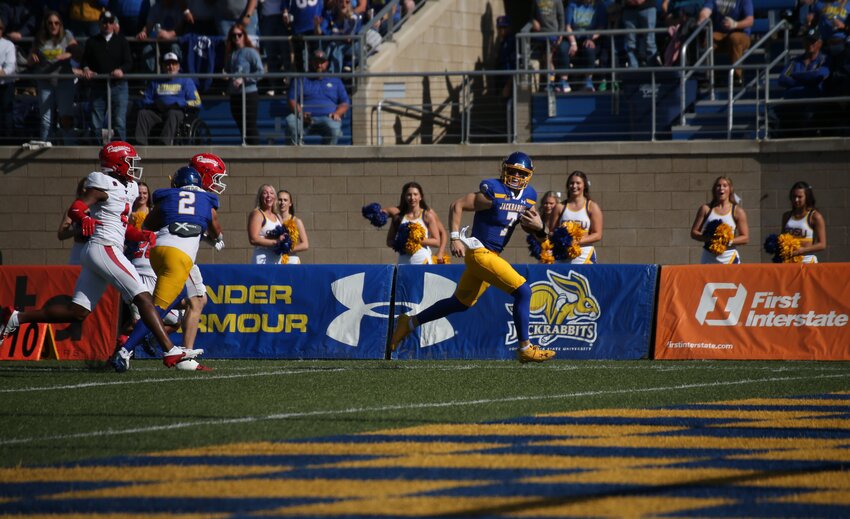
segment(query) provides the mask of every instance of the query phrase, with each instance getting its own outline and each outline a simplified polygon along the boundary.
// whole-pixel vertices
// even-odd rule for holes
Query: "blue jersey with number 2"
[[[476,211],[473,222],[472,236],[481,241],[488,250],[498,253],[502,251],[509,241],[522,213],[536,204],[537,194],[534,188],[530,185],[515,193],[498,179],[488,179],[481,182],[479,189],[489,200],[493,201],[493,205],[489,210]]]
[[[201,226],[203,233],[207,228],[212,219],[212,210],[219,208],[219,200],[216,194],[205,191],[198,191],[179,188],[168,188],[155,191],[153,195],[153,203],[160,208],[164,216],[166,226],[175,223],[192,223]]]

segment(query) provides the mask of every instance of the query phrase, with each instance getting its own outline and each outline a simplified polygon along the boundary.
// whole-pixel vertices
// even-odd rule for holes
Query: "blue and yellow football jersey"
[[[201,233],[205,232],[212,218],[212,210],[219,208],[219,200],[218,195],[205,191],[198,191],[179,188],[169,188],[156,190],[153,195],[153,202],[163,213],[165,226],[175,223],[191,223],[201,226]]]
[[[493,201],[493,206],[488,210],[475,212],[472,231],[472,236],[481,241],[488,250],[498,253],[502,251],[509,241],[522,213],[536,204],[537,194],[533,187],[529,185],[516,194],[498,179],[488,179],[481,182],[479,189],[487,198]]]

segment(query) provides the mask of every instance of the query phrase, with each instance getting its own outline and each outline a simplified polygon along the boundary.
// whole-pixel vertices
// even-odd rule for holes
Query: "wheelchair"
[[[184,146],[207,146],[212,144],[212,137],[210,128],[207,124],[200,116],[198,108],[185,108],[183,122],[178,127],[174,142],[175,145]]]

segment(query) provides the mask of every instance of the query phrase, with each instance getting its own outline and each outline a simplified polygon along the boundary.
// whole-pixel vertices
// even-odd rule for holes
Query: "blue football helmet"
[[[194,186],[200,189],[203,189],[202,180],[202,176],[196,169],[189,166],[184,166],[177,170],[171,179],[171,186],[174,188],[181,188],[189,186]]]
[[[502,167],[500,181],[508,187],[514,189],[523,189],[528,185],[532,176],[534,167],[531,158],[526,154],[522,152],[514,152],[507,157],[502,163]]]

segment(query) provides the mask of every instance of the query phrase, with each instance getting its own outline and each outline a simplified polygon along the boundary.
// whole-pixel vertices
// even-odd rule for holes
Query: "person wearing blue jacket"
[[[817,26],[808,29],[804,35],[804,53],[794,58],[785,70],[779,77],[778,82],[785,90],[782,95],[782,99],[801,99],[818,98],[822,96],[826,79],[830,76],[829,59],[821,51],[823,39]],[[802,130],[807,135],[811,135],[812,130],[818,131],[817,125],[813,124],[818,111],[818,103],[794,103],[796,104],[780,105],[776,109],[781,129]]]
[[[180,63],[176,54],[169,52],[163,58],[164,69],[171,77],[164,79],[152,81],[146,88],[143,101],[143,107],[138,112],[135,133],[136,142],[141,145],[148,145],[151,132],[156,125],[161,124],[163,128],[159,136],[163,145],[172,145],[178,128],[183,121],[187,108],[199,108],[201,104],[201,99],[193,80],[185,77],[177,77],[180,67]]]

